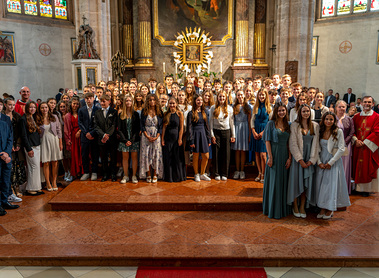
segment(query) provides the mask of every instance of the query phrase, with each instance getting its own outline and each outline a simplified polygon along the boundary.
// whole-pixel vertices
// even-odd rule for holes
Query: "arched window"
[[[321,0],[321,13],[320,17],[323,18],[341,16],[355,14],[364,13],[379,12],[379,0]]]
[[[16,14],[28,16],[33,17],[38,17],[55,19],[64,20],[68,20],[68,5],[67,0],[6,0],[6,12],[9,14]]]

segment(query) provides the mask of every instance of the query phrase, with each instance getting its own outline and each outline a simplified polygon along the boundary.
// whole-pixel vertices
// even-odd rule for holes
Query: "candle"
[[[208,75],[210,72],[210,61],[208,61]]]
[[[178,65],[179,64],[175,63],[175,80],[177,80],[177,69]]]
[[[165,69],[165,62],[163,62],[163,72],[165,73],[166,72]]]
[[[220,61],[220,72],[222,73],[223,72],[222,69],[222,61]]]

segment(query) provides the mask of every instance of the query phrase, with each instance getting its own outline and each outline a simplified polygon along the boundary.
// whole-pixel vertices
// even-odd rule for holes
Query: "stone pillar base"
[[[135,75],[136,79],[137,77],[138,82],[144,82],[146,85],[151,77],[155,77],[155,73],[156,71],[155,67],[145,66],[137,66],[133,67]]]
[[[253,77],[258,74],[263,76],[264,77],[268,76],[269,72],[269,68],[266,64],[266,66],[261,66],[257,67],[253,66],[233,66],[231,67],[232,75],[233,80],[240,77],[246,78],[249,77]]]

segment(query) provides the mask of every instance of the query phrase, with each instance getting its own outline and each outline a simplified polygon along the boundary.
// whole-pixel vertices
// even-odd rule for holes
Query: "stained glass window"
[[[15,1],[7,0],[7,11],[13,13],[21,13],[21,4],[19,0],[17,1]]]
[[[44,17],[52,17],[53,13],[52,5],[51,4],[51,0],[40,0],[40,15]]]
[[[335,4],[335,0],[323,0],[322,3],[322,17],[325,17],[334,16]]]
[[[354,8],[353,12],[355,13],[366,12],[367,10],[367,0],[355,0],[354,3]]]
[[[371,0],[371,5],[370,10],[373,11],[379,11],[379,1],[377,0]]]
[[[61,19],[67,19],[67,1],[65,0],[55,0],[55,17]]]
[[[350,13],[350,2],[352,1],[348,0],[338,0],[338,6],[337,15],[348,14]]]
[[[37,0],[28,0],[30,1],[25,0],[24,3],[25,14],[30,15],[38,15],[37,4]]]

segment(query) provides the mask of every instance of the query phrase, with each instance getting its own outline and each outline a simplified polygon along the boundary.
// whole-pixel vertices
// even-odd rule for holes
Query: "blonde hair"
[[[125,120],[125,119],[129,118],[129,116],[127,112],[128,108],[126,106],[126,99],[129,98],[131,99],[132,104],[129,110],[130,110],[130,118],[131,118],[134,112],[134,101],[133,97],[129,94],[127,94],[123,99],[122,110],[120,114],[120,118],[121,120]]]
[[[215,107],[214,114],[213,114],[215,118],[218,118],[221,110],[222,108],[222,112],[224,113],[224,118],[227,118],[228,116],[227,106],[228,107],[227,95],[225,91],[222,91],[218,93],[216,102]],[[221,105],[219,102],[219,95],[222,95],[220,94],[224,94],[226,99],[225,98],[225,102]]]
[[[264,93],[265,95],[265,99],[264,104],[265,102],[266,113],[269,114],[272,112],[272,108],[269,99],[268,94],[268,90],[266,88],[262,88],[258,91],[257,96],[257,100],[254,105],[253,109],[253,113],[251,114],[257,114],[259,109],[258,109],[260,104],[259,97],[258,97],[260,93]]]

